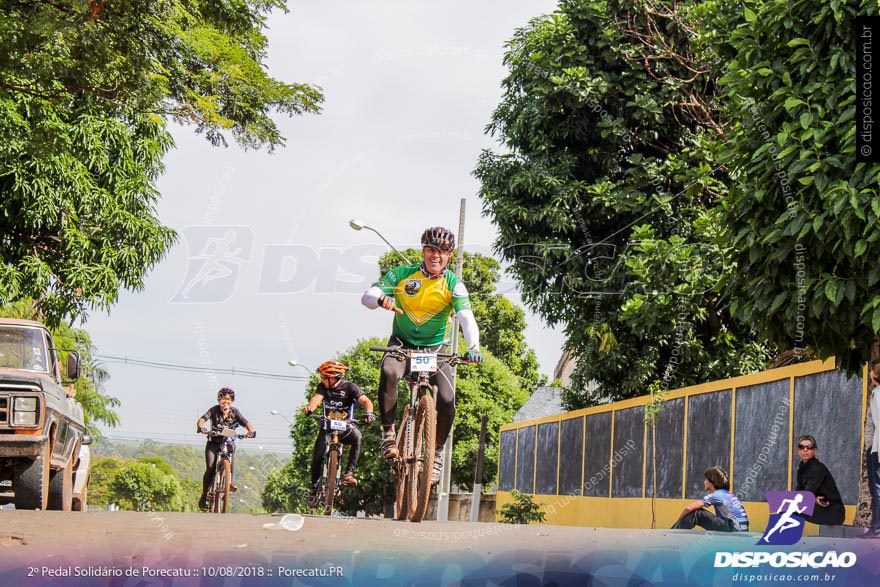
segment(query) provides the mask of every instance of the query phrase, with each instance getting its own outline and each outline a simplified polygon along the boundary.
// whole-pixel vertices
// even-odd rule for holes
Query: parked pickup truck
[[[80,357],[75,351],[69,351],[64,380],[58,356],[56,348],[49,330],[38,322],[0,317],[0,493],[0,503],[13,502],[16,509],[85,510],[88,478],[88,445],[92,441],[86,433],[82,408],[74,398],[75,390],[71,383],[79,377]]]

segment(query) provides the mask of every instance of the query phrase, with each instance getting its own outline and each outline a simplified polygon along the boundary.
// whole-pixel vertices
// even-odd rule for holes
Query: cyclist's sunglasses
[[[812,450],[816,448],[816,446],[812,445],[802,444],[798,444],[798,447],[797,445],[798,450]]]

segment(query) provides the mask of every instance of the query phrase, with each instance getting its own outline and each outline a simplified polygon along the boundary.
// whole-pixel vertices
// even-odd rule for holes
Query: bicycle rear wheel
[[[407,423],[410,411],[410,405],[405,405],[397,440],[398,455],[398,459],[392,463],[394,480],[395,498],[395,519],[400,520],[406,520],[408,515],[407,482],[407,476],[408,468],[406,464],[408,456],[408,428]]]
[[[415,417],[414,434],[414,444],[415,452],[410,473],[412,477],[409,482],[411,488],[409,492],[410,500],[409,521],[420,522],[426,514],[432,485],[431,480],[436,444],[436,412],[432,395],[425,394],[419,401]]]
[[[324,514],[328,516],[332,514],[337,483],[338,461],[339,456],[336,447],[331,444],[329,451],[327,469],[327,477],[324,502],[325,502]]]

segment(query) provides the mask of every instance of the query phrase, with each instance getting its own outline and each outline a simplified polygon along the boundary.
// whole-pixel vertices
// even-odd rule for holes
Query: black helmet
[[[229,396],[232,401],[235,401],[235,392],[232,388],[228,387],[223,387],[218,391],[217,396],[218,401],[224,396]]]
[[[437,226],[426,229],[421,236],[421,245],[429,247],[436,248],[444,252],[451,252],[455,247],[455,238],[453,232],[443,227]]]

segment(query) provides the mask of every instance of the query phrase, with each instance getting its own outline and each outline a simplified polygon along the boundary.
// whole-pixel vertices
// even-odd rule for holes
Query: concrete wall
[[[669,527],[686,504],[702,495],[703,470],[718,464],[731,475],[731,491],[739,495],[749,514],[752,530],[763,530],[769,515],[763,496],[766,491],[795,489],[799,457],[796,451],[797,437],[806,433],[817,438],[819,448],[816,457],[829,467],[847,507],[847,520],[851,520],[858,495],[866,389],[864,377],[847,377],[830,361],[805,363],[671,391],[664,394],[664,406],[654,428],[643,420],[644,408],[651,400],[646,396],[548,417],[501,426],[497,509],[511,501],[511,490],[531,494],[544,508],[548,523],[632,528]],[[651,505],[656,470],[657,500]]]
[[[469,521],[471,508],[472,494],[451,494],[448,515],[448,521]],[[496,496],[493,494],[481,495],[479,521],[482,522],[495,522],[495,510]],[[437,499],[434,493],[430,499],[425,520],[436,520],[436,505]]]

